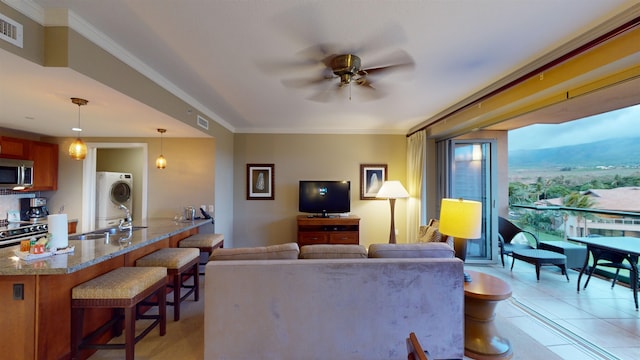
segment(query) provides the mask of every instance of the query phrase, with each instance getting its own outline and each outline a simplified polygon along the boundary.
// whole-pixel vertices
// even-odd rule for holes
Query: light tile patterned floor
[[[522,309],[526,316],[515,313],[512,318],[514,323],[563,359],[640,359],[640,314],[635,308],[632,292],[628,287],[617,285],[612,289],[610,281],[592,277],[587,289],[581,289],[578,294],[576,287],[579,273],[569,269],[569,283],[555,266],[541,267],[540,282],[536,280],[535,269],[533,265],[518,261],[510,272],[511,257],[508,265],[504,269],[500,266],[476,266],[467,264],[466,268],[489,273],[511,283],[513,293],[511,304],[517,308]],[[517,354],[513,359],[527,359],[526,354]],[[506,305],[499,304],[498,311],[508,309]],[[581,280],[582,287],[586,279],[584,275]]]

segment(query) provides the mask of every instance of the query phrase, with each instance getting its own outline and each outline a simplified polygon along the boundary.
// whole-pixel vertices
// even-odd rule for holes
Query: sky
[[[537,124],[510,131],[508,135],[509,151],[547,148],[570,145],[574,145],[609,139],[629,137],[640,137],[640,104],[630,107],[560,124]]]

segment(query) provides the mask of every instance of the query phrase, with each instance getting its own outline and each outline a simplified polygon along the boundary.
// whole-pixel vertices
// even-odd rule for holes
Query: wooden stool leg
[[[70,356],[72,360],[78,359],[79,348],[83,335],[83,328],[84,308],[71,308],[71,354]]]
[[[166,286],[162,286],[159,290],[157,294],[158,300],[158,310],[160,318],[160,336],[164,336],[166,333]]]
[[[178,321],[180,318],[180,302],[181,294],[182,274],[178,273],[173,275],[173,297],[174,317],[174,321]]]
[[[112,311],[112,318],[119,319],[113,323],[112,331],[115,338],[121,335],[124,327],[123,324],[124,318],[123,320],[124,313],[122,308],[114,308]]]
[[[200,264],[196,263],[193,268],[193,276],[195,289],[194,290],[194,297],[195,301],[199,301],[199,265]]]
[[[135,327],[136,313],[136,309],[135,304],[134,306],[130,306],[124,309],[125,315],[125,356],[126,360],[134,360],[135,340]]]

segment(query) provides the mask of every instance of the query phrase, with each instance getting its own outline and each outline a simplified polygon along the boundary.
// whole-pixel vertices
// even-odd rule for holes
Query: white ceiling
[[[233,132],[282,133],[405,133],[438,113],[530,63],[638,3],[634,0],[448,0],[399,1],[321,0],[222,1],[218,0],[1,0],[45,25],[59,25],[62,21],[140,71]],[[72,70],[40,67],[0,49],[0,81],[3,89],[0,98],[0,126],[54,136],[72,136],[70,128],[77,123],[77,106],[70,102],[69,97],[84,97],[90,104],[82,108],[83,136],[154,136],[158,127],[168,128],[167,137],[207,136],[198,130],[158,112]],[[364,68],[386,65],[385,57],[395,50],[405,50],[413,59],[415,67],[373,78],[379,99],[371,99],[371,90],[352,85],[349,101],[349,87],[337,89],[337,80],[328,80],[312,87],[296,88],[285,86],[283,80],[295,78],[313,78],[321,75],[323,67],[320,63],[303,65],[305,49],[327,44],[338,53],[356,51]],[[313,101],[308,98],[325,89],[330,89],[328,102]],[[55,8],[68,8],[70,12],[61,12]]]

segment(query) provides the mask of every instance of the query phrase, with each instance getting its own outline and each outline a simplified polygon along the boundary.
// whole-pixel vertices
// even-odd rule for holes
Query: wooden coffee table
[[[538,249],[517,249],[512,252],[513,259],[511,269],[512,270],[516,259],[518,259],[535,265],[537,280],[540,281],[540,267],[546,265],[554,265],[559,267],[566,278],[568,282],[569,280],[566,267],[566,256],[562,254],[551,251]]]
[[[480,272],[465,270],[471,276],[472,282],[464,282],[465,312],[465,356],[475,359],[510,359],[513,355],[510,343],[507,339],[499,336],[494,322],[495,316],[495,308],[498,302],[511,297],[512,292],[509,284],[499,278]]]

